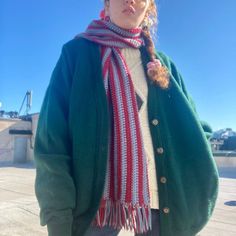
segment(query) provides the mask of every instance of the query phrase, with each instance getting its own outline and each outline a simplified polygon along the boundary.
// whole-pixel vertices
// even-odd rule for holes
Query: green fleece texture
[[[104,189],[110,127],[109,110],[102,75],[102,69],[99,45],[84,39],[74,39],[63,46],[62,53],[54,70],[41,107],[36,136],[34,150],[36,167],[35,193],[39,203],[41,225],[47,225],[49,236],[82,236],[90,225],[98,209],[100,200]],[[148,115],[157,171],[157,178],[159,193],[160,219],[160,236],[194,236],[203,228],[208,221],[214,209],[218,192],[218,173],[207,138],[211,135],[211,127],[200,120],[193,102],[185,87],[183,79],[173,62],[163,53],[157,51],[157,56],[170,72],[170,87],[165,91],[148,80]],[[150,59],[144,47],[141,47],[141,52],[144,70]],[[163,176],[167,177],[167,182],[163,184],[159,179]],[[161,146],[165,151],[160,155],[156,150]],[[159,119],[158,126],[152,124],[152,119]],[[171,210],[167,215],[163,210],[166,206]]]
[[[72,233],[72,222],[65,222],[67,223],[57,224],[59,223],[53,224],[48,224],[47,226],[48,234],[51,235],[71,235]]]

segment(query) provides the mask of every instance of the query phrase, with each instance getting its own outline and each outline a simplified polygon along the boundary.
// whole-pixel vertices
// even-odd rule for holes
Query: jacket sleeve
[[[191,96],[188,92],[184,83],[184,82],[183,78],[181,74],[174,63],[169,57],[164,54],[160,52],[157,54],[159,54],[164,63],[167,67],[172,75],[175,79],[183,92],[188,100],[192,108],[197,116],[198,118],[198,116],[195,104]],[[200,122],[205,134],[206,138],[209,139],[212,135],[213,131],[210,125],[205,121],[199,119]]]
[[[71,144],[68,129],[68,117],[71,77],[72,77],[70,68],[69,57],[64,45],[61,55],[53,72],[44,98],[39,117],[35,141],[34,155],[36,168],[35,193],[40,207],[40,223],[42,226],[47,225],[49,236],[70,236],[72,228],[72,211],[75,206],[75,188],[73,179],[71,173]]]

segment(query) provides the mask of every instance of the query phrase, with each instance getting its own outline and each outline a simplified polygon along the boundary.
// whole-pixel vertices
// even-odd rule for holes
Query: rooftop
[[[0,190],[0,209],[1,213],[0,222],[0,231],[2,236],[43,236],[47,235],[46,231],[46,227],[41,227],[39,224],[39,208],[35,197],[34,190],[35,169],[32,163],[14,165],[9,163],[1,164],[0,162],[0,181],[1,185]],[[226,166],[219,169],[220,177],[220,191],[215,210],[211,219],[207,225],[197,236],[236,236],[236,166],[230,167]],[[131,232],[121,231],[119,236],[129,236],[133,235]]]

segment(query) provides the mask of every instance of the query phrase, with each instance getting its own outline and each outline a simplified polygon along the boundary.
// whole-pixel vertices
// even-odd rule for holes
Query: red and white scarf
[[[92,22],[84,33],[77,36],[85,38],[101,45],[102,70],[105,88],[108,100],[113,112],[112,129],[105,185],[103,196],[101,203],[93,224],[101,227],[108,225],[117,229],[124,228],[128,230],[133,230],[137,233],[144,233],[151,229],[151,214],[147,167],[147,164],[138,113],[138,108],[134,89],[129,70],[124,58],[121,53],[121,49],[130,47],[134,48],[138,48],[143,45],[143,41],[141,37],[141,28],[129,30],[122,29],[115,25],[110,20],[98,20]]]

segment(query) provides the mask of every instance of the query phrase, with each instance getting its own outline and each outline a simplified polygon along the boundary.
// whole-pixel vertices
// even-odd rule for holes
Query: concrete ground
[[[35,196],[33,187],[35,175],[35,168],[31,163],[19,165],[5,164],[0,164],[0,236],[47,236],[46,227],[39,226],[39,208]],[[215,211],[212,218],[203,231],[198,234],[200,236],[236,236],[236,168],[232,167],[230,168],[224,168],[220,169],[220,192]],[[118,235],[123,236],[129,236],[133,235],[132,233],[123,231]]]

